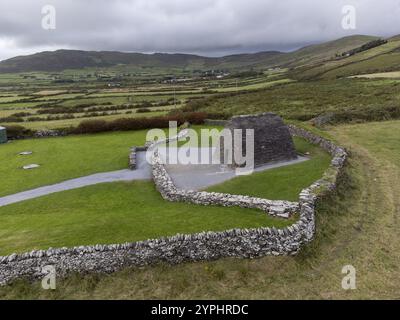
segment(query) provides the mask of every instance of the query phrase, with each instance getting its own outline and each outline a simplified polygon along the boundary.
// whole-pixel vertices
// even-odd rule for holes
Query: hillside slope
[[[13,58],[0,62],[0,72],[16,73],[17,72],[44,71],[60,71],[68,69],[77,69],[94,67],[101,68],[111,67],[121,64],[129,65],[131,64],[143,66],[160,66],[165,67],[184,66],[191,61],[198,61],[203,63],[203,58],[193,55],[173,54],[169,55],[165,54],[155,54],[151,55],[135,53],[109,52],[105,51],[101,52],[70,50],[59,50],[52,52],[43,52],[26,56],[21,56]]]
[[[280,65],[282,67],[295,68],[293,67],[305,66],[317,63],[334,58],[337,53],[342,53],[361,46],[371,41],[378,39],[376,36],[354,35],[327,42],[321,44],[311,45],[292,52],[287,53],[276,60],[275,63]]]
[[[333,79],[346,77],[363,74],[393,71],[400,71],[400,36],[389,38],[387,43],[370,49],[365,51],[360,52],[348,57],[337,59],[332,59],[318,63],[316,63],[298,68],[292,72],[292,76],[299,80],[322,79]]]
[[[62,71],[68,69],[97,68],[105,68],[120,65],[130,65],[138,67],[144,67],[148,66],[164,68],[212,69],[265,68],[277,66],[290,68],[319,63],[331,59],[337,54],[356,48],[373,40],[377,37],[356,35],[302,48],[293,52],[285,53],[274,51],[270,51],[251,54],[240,54],[214,58],[185,54],[169,54],[161,53],[149,54],[102,51],[59,50],[52,52],[43,52],[31,55],[12,58],[0,62],[0,73],[12,73],[38,71],[53,72]]]
[[[238,68],[253,65],[261,60],[266,61],[283,54],[279,52],[264,52],[253,54],[242,54],[234,55],[218,58],[213,58],[187,54],[171,54],[159,53],[151,54],[131,53],[100,51],[101,52],[73,50],[58,50],[53,52],[43,52],[26,56],[21,56],[13,58],[0,62],[0,73],[12,73],[38,71],[53,72],[69,69],[96,68],[105,68],[120,65],[129,65],[141,67],[179,68],[203,69],[216,68]]]

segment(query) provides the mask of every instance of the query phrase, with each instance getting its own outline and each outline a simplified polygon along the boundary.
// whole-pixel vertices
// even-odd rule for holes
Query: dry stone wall
[[[299,207],[298,203],[286,201],[276,201],[241,195],[236,195],[211,192],[203,192],[179,189],[176,187],[164,166],[157,150],[155,150],[152,161],[152,169],[153,179],[157,188],[157,189],[165,200],[177,202],[186,202],[203,205],[217,205],[226,207],[235,206],[246,208],[251,208],[263,210],[272,216],[287,218],[298,211]]]
[[[220,232],[205,232],[189,235],[179,235],[152,240],[124,244],[83,246],[72,248],[66,248],[42,250],[0,257],[0,284],[4,285],[21,277],[33,280],[42,279],[45,274],[42,270],[44,266],[51,265],[55,267],[58,276],[62,277],[72,272],[83,273],[93,272],[104,273],[109,273],[117,271],[129,266],[143,266],[162,262],[174,264],[190,261],[212,260],[226,257],[247,258],[255,258],[270,255],[294,255],[307,243],[313,239],[315,232],[315,213],[316,201],[325,193],[333,190],[336,186],[336,179],[346,162],[347,154],[345,150],[329,141],[300,128],[289,126],[290,134],[302,137],[312,143],[318,144],[333,156],[332,162],[327,174],[300,193],[298,206],[299,220],[292,225],[282,229],[270,228],[244,229],[236,229]],[[171,186],[167,180],[162,186]],[[156,166],[156,171],[161,168]]]

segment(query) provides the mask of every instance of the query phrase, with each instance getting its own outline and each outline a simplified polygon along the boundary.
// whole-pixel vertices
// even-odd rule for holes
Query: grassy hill
[[[39,71],[62,71],[68,69],[76,69],[96,67],[101,68],[111,67],[122,64],[127,65],[134,64],[144,66],[150,65],[155,66],[183,66],[187,64],[191,61],[202,60],[203,58],[191,55],[172,54],[174,55],[158,54],[150,55],[135,53],[109,52],[99,52],[70,50],[59,50],[52,52],[43,52],[31,55],[17,57],[0,62],[0,72],[7,73]]]
[[[276,56],[283,55],[278,52],[265,52],[253,54],[232,55],[220,58],[212,58],[186,54],[168,54],[162,53],[148,54],[99,51],[101,52],[72,50],[59,50],[52,52],[48,51],[26,56],[21,56],[13,58],[0,62],[0,73],[12,73],[38,71],[52,72],[61,71],[69,69],[96,68],[104,68],[124,65],[128,66],[170,68],[208,69],[213,68],[233,68],[250,66],[261,60],[266,61]]]
[[[118,66],[154,67],[167,68],[208,69],[266,68],[276,66],[292,68],[313,65],[334,58],[335,54],[344,52],[361,46],[378,38],[371,36],[355,35],[320,44],[312,45],[302,48],[293,52],[285,53],[274,51],[261,52],[252,54],[240,54],[214,58],[185,54],[172,54],[158,53],[152,54],[128,53],[109,51],[101,51],[59,50],[52,52],[43,52],[31,55],[12,58],[0,62],[0,73],[12,73],[38,71],[53,72],[71,69],[94,68],[104,68]]]
[[[292,72],[292,76],[299,80],[322,79],[333,79],[363,74],[367,74],[381,72],[397,71],[400,70],[400,36],[389,38],[387,43],[371,49],[357,53],[348,57],[337,59],[332,59],[318,63],[314,62],[312,65],[308,65],[298,68]]]
[[[337,53],[345,52],[363,45],[378,38],[373,36],[357,35],[350,36],[320,44],[312,45],[302,48],[293,52],[287,53],[276,58],[275,63],[283,67],[292,68],[302,66],[309,66],[310,64],[314,64],[334,58]]]

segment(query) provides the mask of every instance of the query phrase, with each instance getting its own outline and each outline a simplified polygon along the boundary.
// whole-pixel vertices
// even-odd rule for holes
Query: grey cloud
[[[368,34],[386,36],[400,33],[400,0],[326,0],[322,1],[306,0],[114,0],[2,0],[0,4],[0,60],[18,54],[31,53],[41,49],[72,48],[90,50],[112,50],[146,52],[181,52],[214,55],[261,50],[289,50],[306,44],[324,41],[352,34]],[[47,4],[54,5],[57,13],[57,28],[51,32],[41,29],[41,7]],[[341,26],[342,6],[347,4],[354,5],[357,9],[357,30],[343,30]]]

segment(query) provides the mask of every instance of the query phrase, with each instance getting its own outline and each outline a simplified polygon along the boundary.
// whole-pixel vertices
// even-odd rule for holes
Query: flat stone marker
[[[24,171],[25,170],[28,170],[38,168],[41,166],[37,164],[31,164],[29,165],[23,166]]]
[[[19,155],[30,155],[34,152],[30,151],[26,151],[19,153]]]

